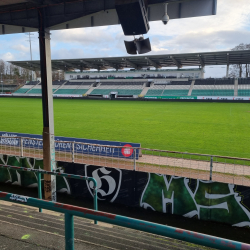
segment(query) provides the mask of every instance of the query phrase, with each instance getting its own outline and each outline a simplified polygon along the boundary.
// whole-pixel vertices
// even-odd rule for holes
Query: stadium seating
[[[30,88],[24,87],[26,88],[23,87],[21,88],[16,91],[15,90],[15,94],[23,94],[27,92]]]
[[[40,82],[38,81],[31,81],[27,83],[22,87],[13,93],[16,94],[24,94],[26,93],[32,88]]]
[[[146,95],[147,96],[187,96],[189,91],[190,87],[192,81],[170,81],[172,82],[157,84],[155,83],[148,91]]]
[[[201,79],[191,80],[179,79],[170,81],[167,79],[147,81],[138,79],[128,80],[119,80],[115,79],[96,81],[88,79],[84,79],[65,81],[67,80],[53,81],[53,93],[60,95],[80,95],[87,94],[91,96],[99,96],[108,95],[112,92],[117,92],[119,97],[130,97],[142,94],[146,97],[149,96],[189,96],[187,95],[196,96],[234,96],[234,94],[240,96],[250,96],[250,78],[242,78],[238,79],[238,84],[234,85],[235,79],[218,79],[210,78],[208,79]],[[37,81],[30,81],[13,94],[41,95],[41,83]],[[193,80],[195,84],[192,84]]]
[[[194,96],[234,96],[234,79],[215,79],[212,78],[208,79],[197,79],[193,88],[191,95]]]
[[[250,96],[250,78],[239,78],[238,81],[238,96]]]
[[[154,84],[148,91],[146,95],[147,96],[161,96],[166,86],[166,84]]]
[[[144,82],[103,82],[103,83],[91,92],[90,95],[109,95],[111,91],[112,92],[118,92],[118,96],[128,96],[139,95],[142,91],[144,86]]]
[[[92,84],[92,82],[83,82],[82,80],[80,81],[70,81],[66,82],[63,86],[57,89],[54,93],[55,94],[73,95],[75,94],[78,95],[82,95],[86,93]]]

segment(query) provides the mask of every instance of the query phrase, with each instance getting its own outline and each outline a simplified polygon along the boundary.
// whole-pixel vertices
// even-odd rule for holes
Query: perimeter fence
[[[64,141],[55,141],[56,161],[72,162],[76,163],[123,169],[140,171],[145,172],[184,177],[205,180],[209,180],[246,186],[250,186],[250,159],[224,156],[202,154],[172,151],[141,148],[134,148],[129,145],[121,146],[114,146]],[[0,137],[0,154],[43,159],[43,140],[23,137],[5,137]]]

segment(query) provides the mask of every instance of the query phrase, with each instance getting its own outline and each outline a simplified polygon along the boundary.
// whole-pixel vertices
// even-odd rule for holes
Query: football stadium
[[[117,0],[12,0],[0,3],[1,35],[38,32],[40,60],[8,60],[9,69],[17,75],[21,72],[29,72],[21,79],[9,80],[1,69],[0,104],[0,241],[3,249],[155,249],[250,249],[249,231],[250,225],[250,129],[249,125],[250,113],[249,105],[250,99],[250,50],[198,51],[187,53],[148,53],[154,48],[153,41],[142,35],[148,33],[151,21],[161,21],[165,26],[170,20],[213,16],[217,14],[217,0],[127,0],[123,1]],[[50,31],[120,25],[125,36],[134,36],[134,41],[123,41],[128,54],[121,56],[52,59]],[[224,77],[206,77],[206,67],[225,67]],[[229,74],[233,66],[238,75]]]

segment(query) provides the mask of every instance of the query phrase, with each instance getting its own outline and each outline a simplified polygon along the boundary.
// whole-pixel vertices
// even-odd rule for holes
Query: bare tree
[[[229,76],[232,77],[240,77],[245,76],[246,78],[250,76],[250,65],[248,64],[234,64],[236,65],[231,65],[230,68]],[[245,50],[250,50],[250,44],[245,44],[241,43],[232,49],[232,51]]]

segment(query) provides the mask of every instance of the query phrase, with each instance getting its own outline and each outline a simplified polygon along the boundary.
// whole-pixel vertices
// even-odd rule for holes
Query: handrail
[[[64,177],[69,178],[84,180],[88,180],[93,181],[94,185],[93,191],[94,201],[94,210],[97,211],[98,211],[98,207],[97,188],[97,184],[96,180],[92,177],[81,176],[79,175],[68,174],[57,172],[48,171],[35,169],[22,167],[12,166],[8,165],[0,164],[0,167],[5,168],[11,169],[15,169],[26,172],[25,171],[38,173],[38,198],[41,199],[42,199],[41,177],[41,174],[46,174]],[[39,212],[42,212],[42,210],[43,209],[39,208]],[[95,224],[97,224],[97,222],[95,219]]]
[[[225,250],[232,249],[246,250],[250,250],[250,245],[248,244],[212,236],[190,231],[185,230],[177,228],[140,220],[118,215],[89,209],[55,202],[50,201],[50,202],[34,198],[3,192],[0,191],[0,200],[4,200],[9,202],[20,203],[30,206],[38,207],[66,214],[65,215],[65,250],[74,250],[74,223],[73,216],[83,217],[88,219],[101,221],[107,223],[134,229],[159,235],[164,236],[197,244],[201,245]]]

